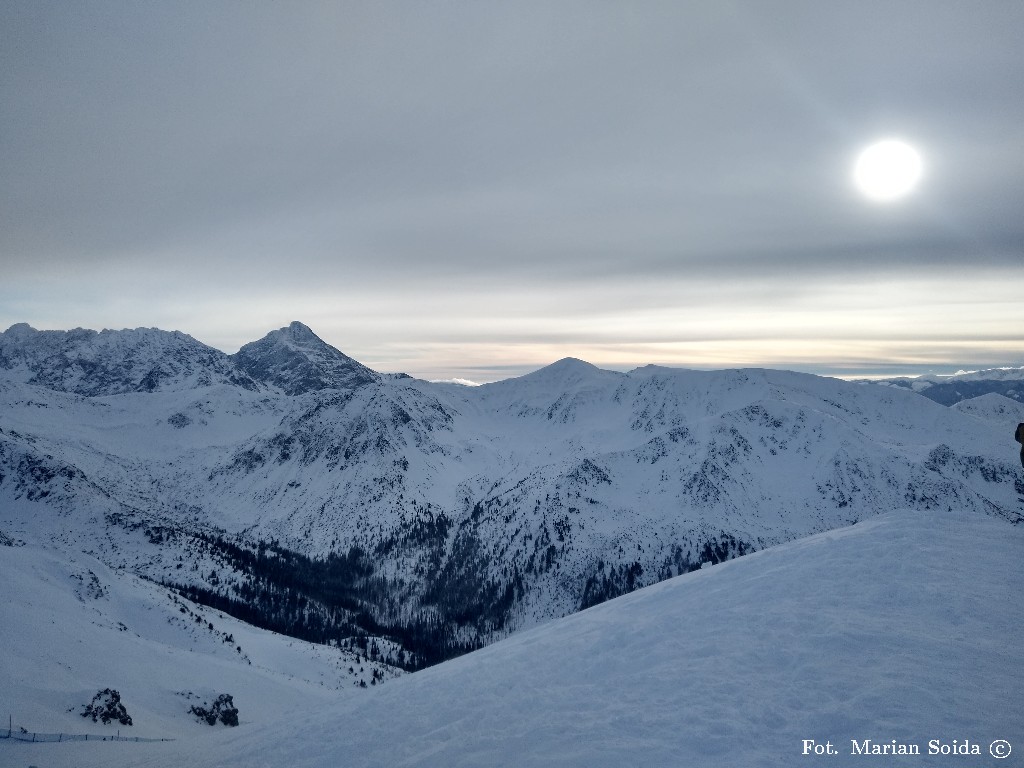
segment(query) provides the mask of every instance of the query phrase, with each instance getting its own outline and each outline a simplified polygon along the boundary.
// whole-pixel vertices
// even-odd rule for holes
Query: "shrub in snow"
[[[85,706],[84,711],[80,714],[84,717],[91,717],[94,722],[101,721],[105,724],[109,724],[113,719],[125,726],[132,726],[132,720],[121,701],[119,691],[108,688],[100,691],[94,696],[90,704]]]
[[[238,709],[234,707],[232,695],[222,693],[214,702],[212,706],[208,706],[204,703],[202,707],[193,705],[190,709],[191,713],[195,715],[201,720],[212,726],[216,724],[218,720],[227,726],[235,726],[239,725],[238,716]]]

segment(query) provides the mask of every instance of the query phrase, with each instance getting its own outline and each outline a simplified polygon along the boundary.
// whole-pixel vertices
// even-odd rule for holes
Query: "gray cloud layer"
[[[0,258],[8,287],[0,289],[0,319],[91,325],[90,311],[122,301],[126,292],[183,306],[161,312],[180,325],[218,296],[229,304],[260,298],[239,333],[210,318],[205,336],[240,343],[301,314],[303,291],[316,293],[323,309],[376,296],[389,311],[429,290],[452,314],[446,335],[456,339],[476,318],[453,310],[500,284],[509,302],[544,285],[557,284],[565,306],[614,300],[621,285],[620,311],[636,312],[666,283],[689,284],[705,296],[741,293],[770,313],[777,298],[846,279],[869,284],[943,273],[962,286],[967,267],[1024,283],[1024,59],[1019,52],[1024,4],[1004,2],[887,2],[530,3],[72,3],[9,2],[0,7]],[[887,210],[861,202],[848,184],[853,153],[868,140],[895,133],[917,142],[925,156],[926,175],[919,194]],[[89,294],[72,302],[79,316],[61,315],[77,285]],[[134,308],[114,322],[153,324]],[[350,328],[370,349],[373,331]]]

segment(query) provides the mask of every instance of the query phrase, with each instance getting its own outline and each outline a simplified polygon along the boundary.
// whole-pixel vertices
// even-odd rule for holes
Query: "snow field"
[[[925,754],[929,739],[981,743],[988,766],[987,745],[996,738],[1010,741],[1015,752],[998,766],[1022,765],[1024,725],[1019,713],[1024,677],[1019,651],[1024,625],[1024,595],[1018,585],[1024,542],[1024,529],[974,513],[904,511],[888,513],[856,525],[789,543],[674,579],[516,635],[477,652],[355,695],[304,696],[286,720],[251,719],[235,729],[184,736],[165,744],[0,745],[0,764],[66,766],[552,766],[892,766],[894,757],[850,756],[850,740],[917,743]],[[901,765],[968,765],[962,757],[898,757]],[[242,684],[221,666],[208,665],[208,685],[218,689]],[[838,756],[803,756],[803,739],[836,745]],[[264,703],[278,694],[268,677],[254,679],[248,689]],[[173,661],[169,653],[153,653],[154,667],[164,669]]]

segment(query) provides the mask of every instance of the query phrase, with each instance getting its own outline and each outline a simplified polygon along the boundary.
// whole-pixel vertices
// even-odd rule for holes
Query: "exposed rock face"
[[[379,375],[326,343],[301,322],[293,322],[287,327],[271,332],[261,340],[245,345],[232,358],[239,369],[254,379],[276,386],[289,395],[332,389],[350,390],[381,380]]]
[[[0,367],[9,377],[55,390],[89,396],[100,396],[139,392],[188,390],[196,387],[224,383],[256,391],[260,386],[236,367],[225,353],[203,344],[187,334],[150,328],[97,331],[79,328],[68,331],[38,331],[21,322],[0,335]]]

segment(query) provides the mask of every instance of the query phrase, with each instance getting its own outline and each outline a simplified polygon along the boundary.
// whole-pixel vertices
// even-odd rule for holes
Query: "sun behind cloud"
[[[906,196],[916,187],[922,176],[923,166],[920,154],[913,146],[901,140],[895,139],[885,139],[872,144],[860,152],[854,167],[853,178],[856,187],[868,198],[876,202],[891,202]]]

